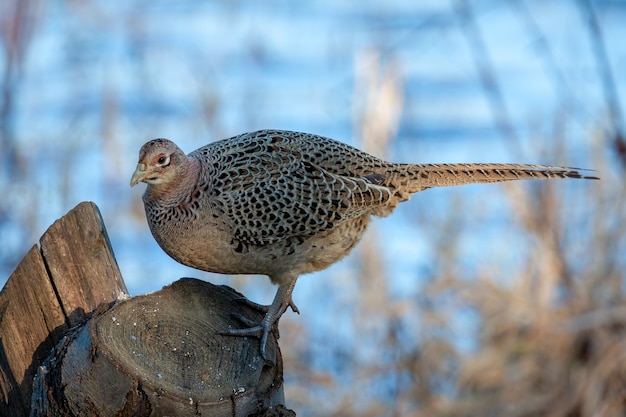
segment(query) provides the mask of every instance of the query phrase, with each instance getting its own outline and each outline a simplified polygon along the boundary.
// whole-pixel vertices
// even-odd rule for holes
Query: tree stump
[[[225,416],[295,416],[293,412],[285,409],[282,382],[282,361],[275,331],[267,341],[268,360],[261,359],[258,339],[221,335],[229,327],[241,327],[240,316],[258,322],[264,314],[242,302],[243,296],[231,289],[186,277],[153,294],[129,298],[113,254],[99,211],[93,203],[81,203],[61,219],[54,223],[41,239],[41,248],[34,246],[13,273],[0,294],[0,416],[7,416],[181,416],[196,415]]]
[[[221,335],[228,326],[237,327],[242,325],[231,315],[234,310],[253,320],[261,320],[264,315],[241,302],[242,296],[232,289],[189,278],[184,278],[157,292],[123,301],[74,332],[59,348],[53,360],[40,369],[33,398],[38,397],[33,409],[38,415],[91,416],[187,416],[191,415],[234,416],[257,415],[272,406],[284,404],[282,384],[282,362],[275,338],[268,340],[268,361],[260,356],[258,339]],[[54,387],[64,387],[61,394]]]

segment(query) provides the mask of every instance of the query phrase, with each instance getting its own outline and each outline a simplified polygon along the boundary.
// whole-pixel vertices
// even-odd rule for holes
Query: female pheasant
[[[143,198],[148,224],[154,237],[163,250],[180,263],[205,271],[227,274],[264,274],[280,287],[262,322],[245,329],[228,330],[227,334],[260,337],[263,358],[269,331],[289,306],[298,313],[291,296],[299,275],[324,269],[347,255],[363,235],[372,215],[388,216],[400,202],[408,200],[413,193],[432,187],[529,179],[570,178],[598,179],[581,175],[576,169],[552,166],[517,164],[398,164],[387,162],[340,142],[312,134],[275,130],[261,130],[214,142],[186,155],[169,139],[154,139],[144,144],[139,153],[139,161],[130,184],[148,183]]]

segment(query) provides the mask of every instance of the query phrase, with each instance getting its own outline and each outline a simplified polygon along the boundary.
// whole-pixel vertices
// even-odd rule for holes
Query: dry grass
[[[561,416],[610,417],[626,415],[626,302],[624,269],[626,261],[626,190],[622,179],[624,174],[599,141],[591,164],[603,168],[600,182],[575,187],[577,209],[570,206],[573,195],[566,195],[563,187],[551,182],[506,187],[513,219],[517,226],[514,241],[504,242],[513,249],[524,242],[531,242],[531,248],[524,256],[521,267],[507,270],[491,268],[474,276],[459,276],[452,265],[459,262],[453,241],[441,239],[437,269],[438,273],[424,296],[431,299],[431,306],[420,313],[434,317],[430,321],[435,328],[451,329],[455,312],[471,310],[480,322],[476,348],[470,353],[461,352],[448,337],[426,340],[412,353],[401,359],[404,368],[412,373],[411,385],[400,398],[395,415],[432,416]],[[443,380],[450,384],[444,389],[430,382]],[[423,328],[419,330],[435,334],[432,329]]]

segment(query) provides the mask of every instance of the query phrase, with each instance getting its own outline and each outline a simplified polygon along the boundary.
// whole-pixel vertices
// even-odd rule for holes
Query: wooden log
[[[258,339],[221,335],[225,329],[242,325],[233,315],[234,310],[252,320],[261,320],[264,314],[241,302],[243,297],[232,289],[189,278],[184,278],[158,292],[121,302],[78,330],[61,345],[53,361],[42,368],[37,380],[35,396],[40,399],[33,409],[37,415],[92,416],[187,416],[191,415],[234,416],[260,415],[272,407],[284,405],[282,382],[282,361],[274,334],[269,338],[267,349],[270,361],[260,357]]]
[[[0,415],[15,416],[27,415],[29,410],[33,376],[45,357],[59,340],[68,327],[80,322],[101,303],[110,303],[127,292],[112,252],[100,213],[94,203],[81,203],[61,219],[55,222],[41,238],[41,248],[34,246],[17,267],[0,293]]]

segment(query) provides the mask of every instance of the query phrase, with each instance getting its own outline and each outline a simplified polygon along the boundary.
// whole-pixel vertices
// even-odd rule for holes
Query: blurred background
[[[623,103],[626,92],[626,2],[619,0],[461,0],[439,1],[377,0],[359,1],[204,1],[3,0],[0,4],[0,285],[47,227],[81,201],[94,201],[102,212],[121,271],[132,296],[154,291],[185,275],[231,285],[256,302],[270,303],[276,290],[265,277],[224,277],[182,267],[164,254],[150,236],[141,201],[144,185],[128,188],[141,144],[155,137],[168,137],[188,152],[215,140],[266,127],[304,131],[335,138],[396,162],[509,162],[553,164],[593,169],[602,181],[571,180],[433,189],[417,194],[388,218],[376,220],[352,256],[325,271],[300,278],[293,297],[302,314],[285,313],[280,323],[288,406],[303,416],[623,416],[626,412],[626,187],[626,148]]]

